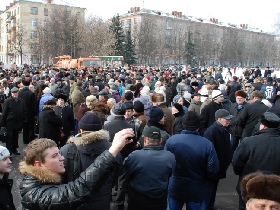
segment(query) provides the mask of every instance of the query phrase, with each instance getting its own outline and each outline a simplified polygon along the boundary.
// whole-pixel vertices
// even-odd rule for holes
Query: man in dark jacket
[[[65,172],[64,163],[64,158],[61,154],[55,142],[49,139],[42,139],[34,140],[27,145],[25,152],[24,161],[20,163],[19,171],[23,174],[23,179],[20,185],[21,201],[22,205],[25,209],[34,210],[48,209],[59,210],[72,210],[83,209],[82,205],[94,194],[96,189],[102,185],[102,181],[108,172],[109,174],[116,166],[118,162],[115,158],[121,149],[127,144],[131,143],[131,140],[126,140],[129,138],[133,138],[134,134],[132,129],[124,129],[116,134],[111,147],[96,158],[93,164],[90,165],[85,171],[81,173],[79,177],[72,182],[65,184],[60,184],[61,176],[59,176]]]
[[[74,116],[72,108],[66,103],[67,99],[67,95],[61,94],[60,93],[57,97],[58,101],[57,100],[57,104],[54,109],[56,115],[61,118],[62,123],[61,132],[63,133],[60,139],[60,147],[64,146],[66,142],[70,136],[74,131]]]
[[[226,178],[226,172],[228,167],[231,162],[230,143],[230,135],[228,127],[230,124],[230,122],[233,117],[227,110],[223,109],[220,109],[215,112],[215,116],[216,120],[205,132],[204,137],[210,140],[213,144],[217,153],[218,158],[219,162],[219,170],[218,174],[215,178],[214,180],[209,183],[210,187],[209,195],[209,199],[207,203],[207,207],[209,207],[205,209],[215,209],[214,207],[217,188],[220,179]]]
[[[215,112],[218,110],[223,108],[222,103],[224,101],[224,97],[221,91],[219,90],[213,90],[212,93],[212,102],[211,102],[203,108],[202,107],[201,114],[201,123],[200,132],[203,134],[207,128],[211,126],[215,121]]]
[[[206,200],[208,185],[208,181],[214,178],[218,172],[219,164],[216,152],[212,143],[208,139],[201,137],[198,131],[201,119],[199,115],[196,112],[190,111],[183,116],[183,124],[184,130],[180,133],[172,136],[166,141],[165,149],[173,153],[176,158],[176,165],[171,178],[170,178],[168,190],[168,201],[169,209],[182,209],[185,202],[187,209],[206,209]]]
[[[128,210],[167,210],[167,195],[168,181],[176,162],[174,156],[171,152],[163,150],[163,146],[161,144],[162,138],[161,140],[160,129],[153,126],[151,126],[143,133],[144,139],[144,148],[133,152],[125,159],[124,164],[124,169],[126,174],[128,185]]]
[[[34,124],[35,116],[36,116],[38,112],[37,107],[38,109],[35,94],[30,90],[29,89],[30,81],[28,80],[23,80],[22,82],[23,86],[22,90],[19,91],[18,97],[22,99],[23,100],[26,112],[25,119],[23,123],[23,140],[24,144],[28,144],[31,140],[33,140],[35,136],[34,133]]]
[[[44,104],[43,109],[44,110],[40,113],[39,118],[39,138],[46,138],[54,140],[58,145],[60,138],[60,130],[62,125],[62,121],[60,117],[55,114],[54,109],[56,105],[56,102],[53,100],[49,100]]]
[[[76,178],[74,177],[78,175],[92,164],[98,156],[106,150],[110,148],[111,144],[109,141],[109,132],[102,129],[102,120],[96,115],[92,113],[88,112],[80,119],[79,123],[80,133],[74,137],[72,137],[68,140],[68,144],[67,144],[60,149],[61,153],[65,158],[64,163],[66,171],[64,174],[64,182],[67,183],[75,180],[73,179],[69,180],[69,177]],[[104,178],[103,183],[99,188],[94,191],[94,196],[88,201],[83,205],[89,209],[97,209],[110,210],[110,206],[111,198],[112,187],[115,182],[115,175],[116,171],[113,171]],[[81,162],[81,171],[73,171],[73,174],[67,174],[71,171],[70,167],[75,167],[70,165],[72,162],[70,161],[69,150],[71,143],[75,144],[77,149],[79,153],[79,160],[76,160]],[[122,165],[122,159],[120,153],[116,158],[121,165],[119,165],[120,168]]]
[[[18,98],[18,92],[19,92],[18,88],[15,87],[11,89],[11,97],[5,100],[4,105],[4,106],[1,118],[1,127],[5,127],[7,130],[8,136],[7,140],[6,145],[11,154],[20,155],[20,154],[17,149],[18,147],[18,143],[19,131],[22,129],[24,120],[25,120],[25,109],[23,100],[20,98]]]
[[[235,93],[236,91],[241,90],[241,84],[240,84],[236,81],[239,79],[235,76],[232,77],[233,81],[228,84],[227,95],[229,96],[229,100],[233,103],[236,102]]]
[[[236,102],[231,105],[230,110],[229,109],[230,114],[234,116],[231,121],[230,125],[231,135],[232,133],[231,140],[231,153],[232,155],[238,145],[242,135],[243,128],[239,125],[238,120],[238,119],[242,113],[246,105],[249,103],[245,102],[246,96],[247,96],[245,92],[241,90],[239,90],[235,92]]]
[[[13,197],[11,192],[13,183],[13,181],[12,179],[8,179],[9,172],[11,171],[11,165],[12,163],[10,159],[10,153],[8,149],[6,147],[0,146],[0,209],[3,210],[14,210],[16,209],[13,202]]]
[[[252,94],[252,95],[254,102],[255,103],[250,104],[245,107],[243,112],[238,121],[239,125],[244,128],[243,132],[242,133],[242,139],[246,137],[252,136],[254,128],[261,116],[268,108],[265,104],[260,101],[264,98],[264,93],[260,91],[255,90]]]
[[[239,195],[239,210],[246,210],[245,205],[242,199],[240,189],[240,182],[244,176],[254,172],[260,171],[265,173],[272,174],[280,175],[280,155],[279,151],[280,143],[280,132],[279,128],[280,122],[280,118],[276,114],[269,112],[265,112],[260,119],[260,131],[258,131],[252,136],[243,139],[243,140],[237,148],[233,155],[232,163],[235,174],[239,175],[238,183],[236,188]]]

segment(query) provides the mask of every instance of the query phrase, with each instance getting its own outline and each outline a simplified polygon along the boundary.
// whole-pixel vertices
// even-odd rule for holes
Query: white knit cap
[[[9,151],[6,147],[2,146],[0,146],[0,160],[3,160],[5,157],[10,156],[10,152]]]
[[[190,99],[191,98],[191,94],[187,92],[185,92],[183,96],[185,100],[186,99]]]
[[[214,100],[224,95],[222,93],[220,90],[213,90],[212,93],[212,100]]]

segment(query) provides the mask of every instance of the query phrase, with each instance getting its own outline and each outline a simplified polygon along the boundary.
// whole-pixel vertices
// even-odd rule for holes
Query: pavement
[[[231,166],[230,166],[227,172],[227,178],[222,180],[220,180],[218,187],[218,191],[217,191],[215,207],[219,209],[220,210],[237,210],[238,208],[238,196],[235,190],[238,178],[239,177],[234,174]],[[12,189],[12,193],[14,198],[14,203],[18,210],[22,209],[21,208],[21,203],[20,205],[21,198],[19,192],[19,186],[22,179],[22,175],[19,173],[18,168],[19,162],[23,160],[23,151],[25,147],[22,140],[22,133],[20,133],[19,138],[19,150],[22,155],[12,157],[12,169],[10,174],[10,178],[14,179],[14,184]],[[1,143],[0,144],[0,145],[5,146],[5,144]]]

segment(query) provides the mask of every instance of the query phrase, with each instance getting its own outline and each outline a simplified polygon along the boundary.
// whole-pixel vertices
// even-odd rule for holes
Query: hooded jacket
[[[67,156],[70,144],[68,143],[73,143],[76,145],[79,152],[81,163],[82,171],[86,170],[95,160],[102,153],[110,148],[111,144],[109,141],[109,135],[108,131],[104,130],[97,131],[86,131],[77,135],[76,137],[70,137],[67,144],[60,149],[61,153],[65,158],[64,163],[66,170],[64,174],[66,175],[69,169],[68,158]],[[82,209],[97,209],[110,210],[111,193],[115,180],[117,170],[110,173],[102,178],[102,185],[99,185],[94,191],[94,195],[89,201],[84,204]],[[120,154],[116,158],[119,163],[119,170],[122,166],[122,160]],[[67,180],[65,176],[63,176],[63,182],[66,183],[72,180]]]
[[[20,193],[22,198],[21,202],[24,209],[37,210],[45,210],[50,209],[57,210],[74,210],[81,209],[81,207],[87,198],[88,200],[90,196],[94,195],[95,188],[106,174],[111,173],[111,170],[115,168],[117,164],[116,159],[107,150],[98,157],[96,159],[85,171],[81,173],[79,178],[74,181],[67,184],[60,184],[61,178],[59,174],[53,173],[47,169],[42,167],[38,167],[31,165],[27,165],[25,161],[21,162],[19,168],[20,172],[24,174],[23,179],[20,185]]]

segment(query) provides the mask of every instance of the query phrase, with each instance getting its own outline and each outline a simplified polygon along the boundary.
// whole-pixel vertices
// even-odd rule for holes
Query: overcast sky
[[[277,17],[277,13],[280,13],[280,0],[267,0],[263,1],[249,0],[179,0],[136,0],[102,0],[97,2],[96,0],[53,0],[54,3],[67,3],[71,6],[83,7],[87,9],[86,14],[91,14],[102,17],[104,19],[109,19],[118,13],[121,14],[127,13],[130,7],[137,7],[158,10],[170,13],[174,11],[182,12],[183,14],[198,17],[209,19],[210,18],[215,18],[222,22],[237,24],[247,24],[251,27],[255,27],[270,32],[274,31],[273,26]],[[14,1],[12,0],[0,0],[0,10],[4,10],[6,5]],[[32,0],[42,2],[43,0]]]

